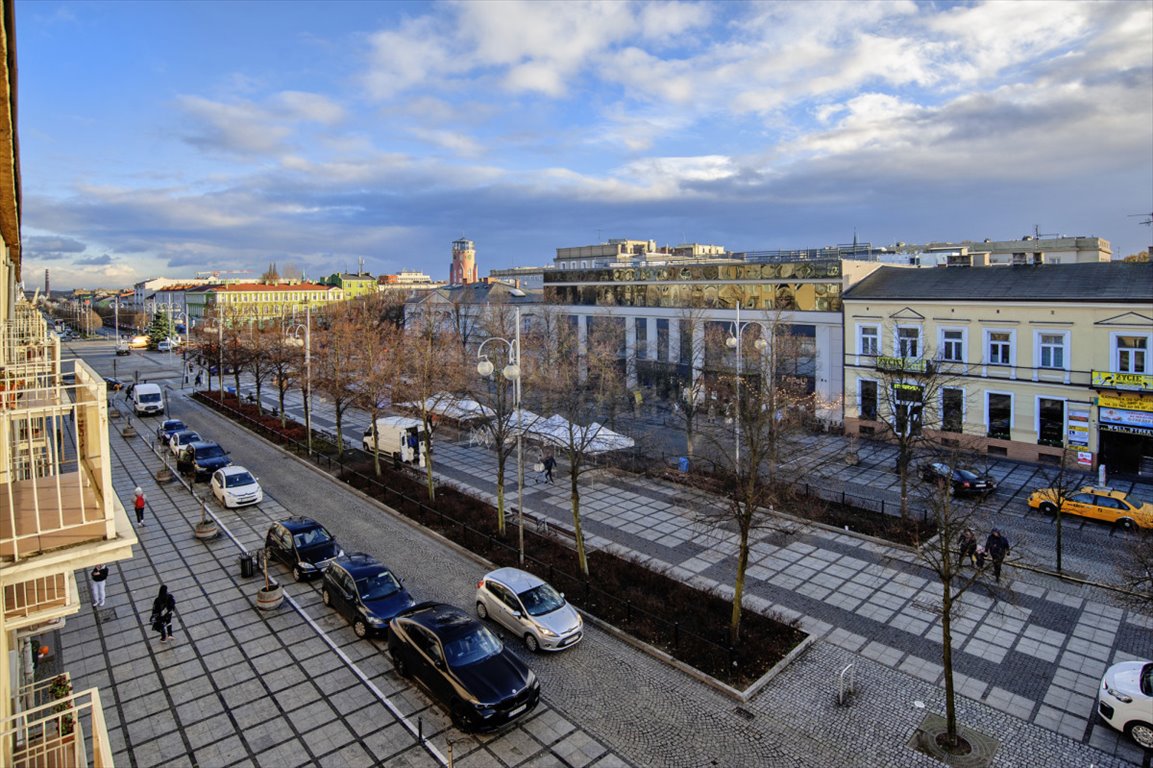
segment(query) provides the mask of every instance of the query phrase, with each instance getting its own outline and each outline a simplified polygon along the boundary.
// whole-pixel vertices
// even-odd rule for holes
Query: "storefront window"
[[[1059,447],[1064,444],[1065,423],[1064,416],[1064,401],[1050,398],[1040,398],[1038,404],[1039,426],[1038,444],[1043,445]]]
[[[942,431],[959,433],[963,431],[963,415],[964,391],[957,388],[943,388],[942,393]]]
[[[989,393],[987,397],[987,407],[988,437],[999,439],[1010,439],[1012,422],[1012,396],[1007,394]]]

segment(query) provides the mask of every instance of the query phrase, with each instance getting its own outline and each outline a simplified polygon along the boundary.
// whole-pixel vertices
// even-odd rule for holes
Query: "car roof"
[[[491,572],[485,575],[484,579],[492,579],[501,583],[518,593],[537,587],[545,583],[542,579],[530,573],[511,567],[504,567]]]
[[[306,530],[318,527],[324,527],[320,523],[310,518],[298,516],[277,521],[277,523],[294,533],[299,531]]]
[[[385,571],[392,572],[385,565],[372,556],[365,553],[357,552],[333,560],[333,564],[338,565],[345,570],[356,580]]]
[[[191,434],[199,434],[195,429],[189,428],[187,426],[174,430],[173,435],[174,437],[179,436]]]
[[[180,419],[176,419],[166,419],[162,422],[162,426],[166,427],[178,425],[178,424],[183,426],[184,422]]]
[[[214,441],[199,440],[186,444],[186,448],[190,447],[194,450],[198,450],[211,447],[220,447],[219,444]]]
[[[236,465],[232,465],[219,469],[218,471],[226,476],[243,473],[251,473],[248,469],[242,466]]]
[[[400,617],[414,622],[442,638],[453,636],[479,625],[479,621],[464,611],[448,604],[432,602],[425,602],[417,605],[402,613]]]
[[[1106,496],[1119,499],[1127,499],[1128,493],[1112,488],[1100,486],[1087,485],[1081,488],[1079,492],[1086,493],[1092,493],[1098,495]]]

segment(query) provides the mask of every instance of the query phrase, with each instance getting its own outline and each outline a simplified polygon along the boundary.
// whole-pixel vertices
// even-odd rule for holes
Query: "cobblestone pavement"
[[[572,652],[529,660],[545,685],[545,704],[531,722],[495,740],[465,739],[463,765],[550,765],[915,766],[940,764],[906,747],[925,711],[942,711],[939,625],[919,604],[933,588],[905,550],[809,527],[785,538],[767,536],[757,543],[750,588],[753,607],[796,615],[819,641],[747,704],[741,705],[595,630]],[[1100,672],[1113,661],[1150,654],[1150,619],[1113,609],[1091,588],[1070,586],[1040,574],[1014,573],[1015,602],[1007,608],[977,594],[967,603],[957,642],[960,720],[1001,740],[994,765],[1124,765],[1141,760],[1133,742],[1094,721],[1091,714]],[[479,566],[361,499],[299,467],[298,463],[172,395],[174,412],[221,439],[265,481],[271,499],[260,507],[220,518],[231,528],[252,517],[260,521],[244,535],[256,538],[281,499],[294,514],[316,512],[349,548],[364,548],[394,565],[417,595],[467,605]],[[581,481],[591,545],[623,547],[670,566],[686,579],[723,590],[731,583],[731,541],[697,525],[684,493],[653,483],[601,475]],[[384,693],[408,705],[401,711],[427,714],[426,726],[441,749],[457,737],[423,696],[400,688],[386,659],[320,606],[314,587],[289,585],[299,604]],[[253,667],[252,658],[279,658],[283,665],[259,674],[289,674],[326,704],[340,686],[319,687],[314,677],[342,664],[332,649],[308,657],[294,647],[260,651],[257,642],[281,642],[271,627],[251,645],[235,641],[237,656],[224,669]],[[249,604],[254,585],[233,575],[235,550],[189,568],[188,583],[175,586],[178,595],[209,580],[249,605],[234,621],[239,626],[268,625]],[[442,443],[436,465],[445,479],[491,494],[494,458],[482,449]],[[526,508],[563,526],[569,515],[566,491],[539,483],[526,488]],[[158,567],[152,554],[123,565],[150,569],[132,575],[134,605],[145,606],[154,592],[156,569],[174,565],[165,547]],[[215,723],[230,724],[247,707],[228,703],[209,663],[189,670],[188,681],[212,678],[205,699],[219,701]],[[163,714],[166,700],[186,700],[165,690],[117,721],[118,739],[156,710],[167,725],[178,713]],[[86,615],[68,624],[67,648],[93,646],[99,624]],[[836,705],[836,674],[852,662],[858,689],[850,707]],[[235,764],[273,764],[262,751],[232,726],[245,748]],[[274,699],[275,716],[291,725],[295,704],[267,693],[260,706]],[[411,738],[398,764],[434,764]],[[347,745],[361,747],[354,724],[329,704],[329,717],[354,734]],[[116,482],[125,494],[146,470],[139,463]],[[295,752],[300,761],[329,756],[319,764],[340,764],[335,745],[322,754]],[[134,618],[124,642],[154,645]],[[359,707],[376,714],[374,726],[396,720],[370,700]],[[175,550],[222,549],[220,541],[206,547],[184,535]],[[206,619],[223,621],[214,591],[205,601]],[[277,744],[321,730],[310,722]],[[160,745],[162,733],[150,731],[135,743]],[[92,650],[93,675],[111,674]],[[117,711],[142,695],[116,695]],[[579,733],[583,748],[564,746],[569,733]],[[512,745],[525,738],[537,750],[530,755]],[[151,550],[154,531],[148,530],[141,548]],[[111,680],[132,686],[131,675]],[[186,506],[176,519],[190,520]]]

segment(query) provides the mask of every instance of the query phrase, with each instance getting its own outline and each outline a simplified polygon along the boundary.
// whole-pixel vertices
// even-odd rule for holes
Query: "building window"
[[[1012,333],[1007,331],[992,331],[988,333],[988,358],[990,364],[999,365],[1011,365]]]
[[[1064,408],[1065,404],[1063,400],[1047,398],[1038,398],[1038,444],[1057,447],[1063,446],[1065,430]]]
[[[897,329],[896,348],[896,353],[898,357],[905,358],[918,358],[920,354],[920,328],[911,327],[900,327]]]
[[[957,388],[942,388],[942,431],[958,433],[963,432],[964,409],[964,390]]]
[[[1066,335],[1062,333],[1041,333],[1038,340],[1039,352],[1039,367],[1043,368],[1060,370],[1065,368],[1066,356]]]
[[[875,356],[879,355],[880,344],[879,339],[879,326],[870,325],[868,326],[858,326],[858,354],[871,356]]]
[[[1012,396],[1008,394],[996,393],[987,393],[987,415],[988,437],[998,439],[1011,439],[1012,415]]]
[[[946,329],[941,331],[941,359],[946,361],[955,362],[964,362],[964,331],[957,329]]]
[[[857,383],[860,388],[861,414],[861,418],[870,421],[877,421],[877,382],[866,379],[862,379]]]
[[[1117,336],[1116,341],[1116,348],[1117,372],[1124,373],[1143,374],[1149,372],[1148,359],[1149,337],[1145,336]]]

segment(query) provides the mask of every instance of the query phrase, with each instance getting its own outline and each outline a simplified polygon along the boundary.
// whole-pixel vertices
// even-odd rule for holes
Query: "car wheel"
[[[358,638],[364,639],[368,634],[368,625],[361,619],[354,620],[353,626],[354,632]]]
[[[392,660],[394,668],[397,675],[403,678],[408,678],[410,675],[407,665],[398,655],[392,654]]]
[[[1153,724],[1138,722],[1133,722],[1126,725],[1126,731],[1132,739],[1145,749],[1149,750],[1153,749]]]
[[[524,636],[524,643],[526,647],[530,652],[535,653],[539,651],[539,643],[536,637],[531,633],[526,633]]]
[[[329,592],[325,587],[322,591],[322,600],[323,604],[327,607],[331,607],[331,597]]]
[[[1122,518],[1118,520],[1118,525],[1122,528],[1127,531],[1132,531],[1135,527],[1135,522],[1130,518]]]
[[[304,581],[304,575],[299,566],[293,566],[292,573],[293,578],[296,582],[300,582]]]
[[[479,618],[483,620],[488,618],[488,614],[487,609],[483,601],[477,601],[476,606],[476,612]]]
[[[470,723],[467,717],[463,703],[457,702],[451,708],[450,714],[453,725],[459,730],[464,731],[470,730]]]
[[[1057,512],[1057,507],[1053,504],[1049,502],[1045,502],[1040,505],[1039,510],[1042,514],[1047,515],[1055,515]]]

